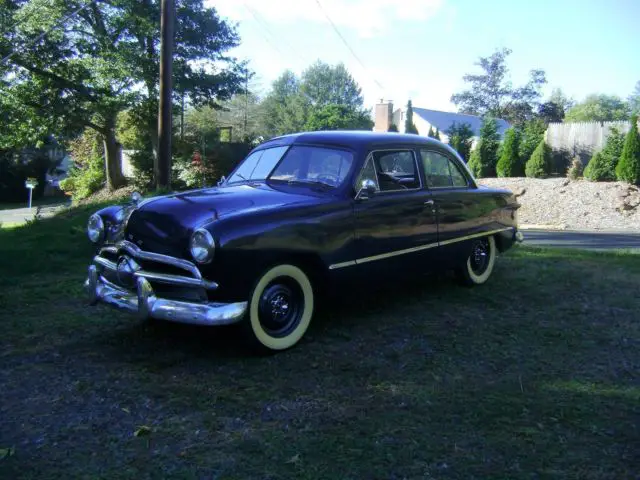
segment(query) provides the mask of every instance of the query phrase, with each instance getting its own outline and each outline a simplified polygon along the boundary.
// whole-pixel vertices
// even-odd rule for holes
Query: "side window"
[[[376,190],[380,192],[380,188],[372,158],[370,155],[366,160],[365,164],[358,177],[355,188],[357,192],[359,190],[363,180],[372,180],[376,185]]]
[[[397,151],[381,151],[373,152],[372,157],[377,174],[381,191],[394,191],[420,188],[420,180],[413,152],[405,150],[399,150]]]
[[[428,150],[421,150],[422,163],[428,187],[433,188],[467,187],[468,183],[466,178],[455,163],[445,156],[436,152]]]

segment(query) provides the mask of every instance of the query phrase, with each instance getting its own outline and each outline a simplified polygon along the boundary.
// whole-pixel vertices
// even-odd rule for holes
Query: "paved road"
[[[53,215],[54,213],[62,208],[65,208],[66,204],[58,204],[56,205],[28,208],[0,210],[0,223],[7,224],[22,224],[28,220],[33,219],[36,213],[42,218],[45,218]]]
[[[637,233],[615,232],[573,231],[531,230],[523,230],[525,245],[560,248],[575,248],[595,250],[622,249],[632,249],[640,253],[640,231]]]

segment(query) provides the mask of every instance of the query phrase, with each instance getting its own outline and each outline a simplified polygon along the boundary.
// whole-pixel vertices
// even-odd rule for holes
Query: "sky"
[[[449,111],[457,110],[450,100],[452,94],[464,88],[463,74],[480,71],[474,64],[480,56],[487,56],[505,46],[514,52],[507,59],[511,80],[515,86],[526,83],[529,70],[538,68],[546,71],[548,83],[544,90],[545,96],[558,86],[569,96],[579,101],[591,93],[614,94],[626,99],[640,78],[640,0],[278,0],[208,0],[207,5],[216,7],[222,17],[237,25],[242,44],[230,52],[239,59],[247,61],[256,75],[253,88],[263,95],[268,92],[271,82],[287,68],[299,74],[317,60],[333,64],[343,62],[362,88],[366,107],[371,108],[382,99],[393,101],[396,106],[405,105],[409,97],[417,107]],[[328,15],[346,41],[346,46],[328,21]]]

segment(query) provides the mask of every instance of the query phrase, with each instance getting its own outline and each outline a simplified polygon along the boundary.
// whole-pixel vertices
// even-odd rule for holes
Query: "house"
[[[474,133],[474,145],[479,136],[482,123],[482,118],[478,116],[413,107],[413,122],[417,129],[420,135],[427,136],[430,126],[434,131],[438,129],[440,133],[440,137],[443,142],[448,142],[448,137],[446,132],[454,122],[458,124],[467,123]],[[403,134],[405,130],[406,110],[406,106],[394,110],[392,101],[382,102],[375,107],[375,114],[374,131],[382,132],[387,131],[391,123],[395,124],[399,131]],[[502,119],[497,119],[498,127],[498,132],[502,138],[504,132],[511,126],[508,122]]]

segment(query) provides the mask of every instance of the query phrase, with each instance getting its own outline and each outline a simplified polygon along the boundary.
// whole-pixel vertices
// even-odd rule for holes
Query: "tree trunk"
[[[122,155],[121,146],[117,141],[115,134],[114,127],[107,129],[103,137],[105,153],[105,162],[107,183],[108,189],[113,190],[119,188],[125,185],[126,181],[122,171]]]

